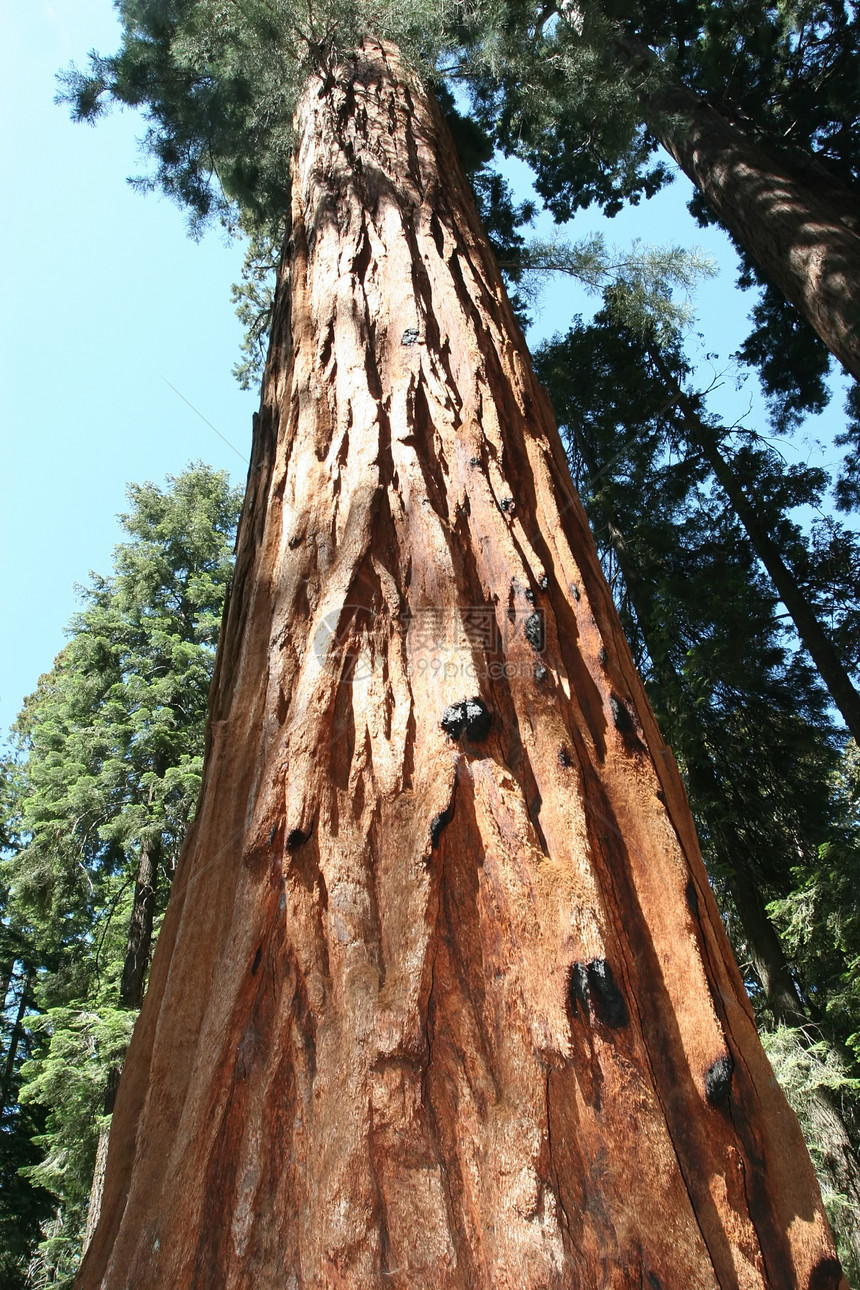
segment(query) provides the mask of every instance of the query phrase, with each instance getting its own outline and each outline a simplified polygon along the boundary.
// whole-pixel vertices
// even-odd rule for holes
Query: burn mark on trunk
[[[629,1019],[625,1001],[616,984],[609,964],[605,959],[596,958],[588,964],[588,980],[592,1005],[599,1020],[609,1027],[615,1029],[627,1026]]]
[[[616,694],[612,693],[610,697],[610,707],[612,712],[614,723],[619,732],[626,737],[635,734],[635,728],[629,712],[625,704]]]
[[[704,1083],[706,1100],[710,1106],[717,1107],[725,1105],[730,1095],[734,1066],[734,1062],[730,1054],[726,1053],[717,1058],[708,1069],[705,1075]]]
[[[571,1010],[574,1016],[579,1016],[580,1010],[584,1018],[588,1019],[589,1003],[588,974],[586,964],[576,960],[571,966],[568,973],[568,996]]]
[[[613,691],[609,701],[614,723],[629,749],[635,752],[646,752],[645,747],[639,737],[635,721],[627,704]]]
[[[450,705],[443,713],[440,723],[442,727],[451,738],[458,742],[464,733],[470,742],[482,742],[489,734],[492,724],[492,713],[478,696]]]
[[[430,830],[431,848],[434,849],[438,846],[445,828],[451,821],[453,817],[453,808],[449,807],[435,815],[431,821]]]
[[[545,645],[545,627],[543,611],[537,610],[526,619],[524,630],[527,639],[534,650],[539,653],[543,652]]]
[[[629,1023],[629,1015],[625,1001],[615,982],[611,967],[605,959],[595,957],[587,965],[576,960],[568,972],[568,994],[571,1010],[574,1016],[578,1016],[580,1011],[585,1019],[592,1017],[610,1029],[625,1028]]]
[[[456,741],[460,739],[465,728],[465,703],[458,703],[448,707],[442,714],[440,725],[449,737]]]

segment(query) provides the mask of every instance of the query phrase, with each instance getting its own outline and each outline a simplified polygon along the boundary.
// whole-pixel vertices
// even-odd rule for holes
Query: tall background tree
[[[745,264],[743,283],[765,287],[745,353],[759,366],[765,386],[783,412],[819,406],[827,396],[822,381],[829,349],[856,378],[860,373],[855,283],[858,269],[857,130],[858,16],[854,4],[744,4],[725,8],[685,3],[618,7],[611,2],[537,6],[521,0],[491,0],[473,26],[470,58],[482,60],[487,76],[477,78],[478,99],[502,146],[527,158],[536,169],[538,189],[559,218],[596,201],[610,214],[662,186],[670,168],[653,154],[660,145],[696,185],[695,209],[702,219],[719,219],[737,243]]]
[[[30,1227],[31,1278],[43,1274],[54,1284],[65,1282],[78,1262],[86,1215],[97,1215],[98,1187],[91,1196],[98,1145],[106,1146],[106,1129],[124,1052],[143,993],[157,918],[163,910],[184,833],[199,792],[206,705],[223,602],[231,572],[238,499],[224,475],[198,464],[169,482],[165,491],[150,484],[129,487],[130,512],[120,518],[128,540],[116,549],[113,575],[94,578],[82,594],[85,605],[70,626],[70,641],[25,705],[16,727],[18,759],[10,785],[10,816],[16,824],[4,864],[6,961],[22,1004],[14,1014],[7,1008],[7,1066],[15,1078],[4,1087],[4,1113],[16,1116],[15,1142],[37,1132],[27,1160],[14,1219],[20,1225],[30,1209],[44,1221],[46,1197],[54,1198],[40,1253],[33,1251],[33,1223]],[[28,1242],[7,1246],[10,1263],[19,1262]]]

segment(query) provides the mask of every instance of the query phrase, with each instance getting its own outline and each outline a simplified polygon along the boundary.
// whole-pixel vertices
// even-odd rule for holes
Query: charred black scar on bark
[[[431,821],[430,828],[431,849],[435,849],[438,845],[445,828],[450,823],[453,818],[453,808],[449,807],[444,810],[436,814]]]
[[[545,627],[543,614],[540,610],[536,610],[526,618],[524,629],[526,638],[534,650],[539,653],[544,650],[545,642]]]
[[[730,1054],[726,1053],[716,1059],[705,1073],[704,1086],[706,1099],[709,1105],[715,1107],[724,1106],[730,1097],[732,1079],[734,1068],[734,1062]]]
[[[628,1025],[629,1017],[626,1003],[616,983],[610,966],[604,958],[594,958],[587,964],[575,960],[568,973],[568,995],[571,1012],[575,1016],[581,1014],[586,1021],[591,1017],[611,1029],[619,1029]]]
[[[480,742],[486,738],[492,725],[492,714],[480,698],[474,697],[449,706],[443,713],[440,724],[452,739],[459,740],[463,734],[472,742]]]
[[[644,751],[644,746],[639,737],[635,722],[627,705],[618,695],[612,692],[609,701],[613,719],[616,728],[630,750]]]

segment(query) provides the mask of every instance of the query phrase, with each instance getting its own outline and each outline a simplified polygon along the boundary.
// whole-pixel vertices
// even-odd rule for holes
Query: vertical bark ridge
[[[121,1083],[110,1147],[103,1215],[80,1275],[81,1287],[105,1286],[482,1288],[663,1286],[664,1290],[805,1286],[832,1246],[798,1127],[771,1078],[704,874],[677,770],[660,739],[624,641],[556,434],[439,113],[390,48],[368,43],[347,68],[311,82],[300,106],[289,267],[283,269],[230,605],[216,671],[203,793],[153,964],[151,985]],[[489,730],[471,716],[464,702],[478,696],[493,720]],[[691,880],[701,894],[695,919],[685,896]]]

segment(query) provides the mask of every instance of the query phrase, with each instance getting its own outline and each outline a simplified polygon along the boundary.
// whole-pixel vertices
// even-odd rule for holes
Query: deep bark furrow
[[[311,1285],[330,1288],[627,1290],[632,1270],[651,1270],[665,1290],[765,1287],[760,1249],[775,1239],[789,1250],[798,1287],[830,1241],[801,1141],[769,1079],[720,925],[709,905],[710,966],[688,932],[684,890],[692,872],[707,886],[693,841],[685,857],[673,824],[684,800],[660,803],[654,761],[663,747],[639,690],[578,501],[559,470],[563,455],[438,110],[387,49],[370,43],[329,84],[311,83],[303,99],[294,175],[291,294],[278,294],[275,356],[268,369],[258,435],[277,425],[264,499],[252,478],[230,622],[226,623],[203,796],[181,874],[206,870],[206,887],[170,909],[117,1107],[102,1219],[80,1285]],[[762,1172],[777,1199],[767,1230],[754,1230],[733,1162],[749,1151],[727,1116],[705,1104],[706,1072],[726,1046],[724,1026],[766,1105]],[[263,1000],[254,967],[261,946],[277,987]],[[590,797],[618,832],[605,844],[587,810]],[[710,997],[738,998],[737,1014],[721,1025]],[[215,860],[212,844],[246,831]],[[786,1151],[798,1157],[790,1177],[779,1171]],[[588,983],[575,1007],[572,981]]]

